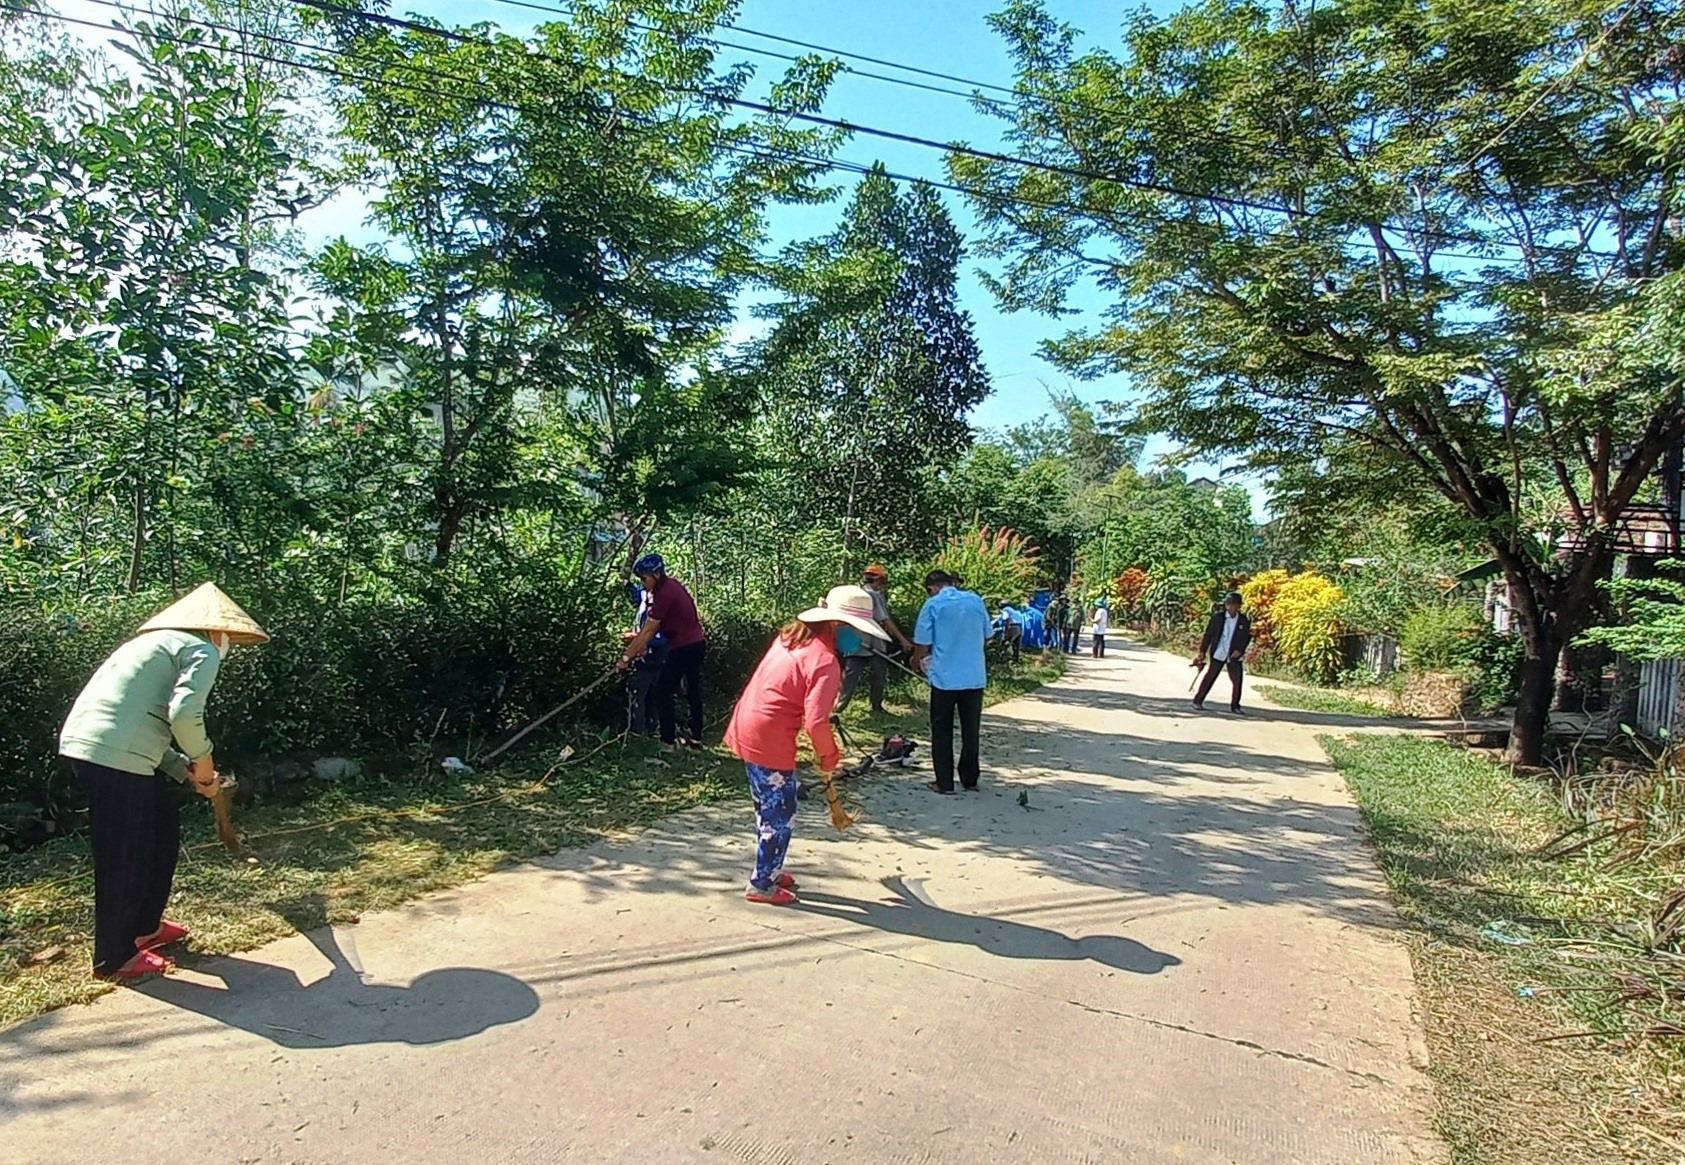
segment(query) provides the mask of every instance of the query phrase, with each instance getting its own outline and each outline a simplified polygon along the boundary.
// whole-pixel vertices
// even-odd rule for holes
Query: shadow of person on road
[[[157,1000],[263,1037],[287,1048],[327,1048],[379,1043],[429,1045],[459,1040],[530,1017],[539,1010],[539,996],[526,982],[502,972],[475,968],[445,968],[426,971],[407,986],[380,984],[348,958],[331,926],[305,932],[306,937],[332,964],[329,975],[305,985],[291,969],[234,957],[211,960],[201,969],[223,980],[221,989],[166,976],[136,988]]]
[[[1123,936],[1099,935],[1073,939],[1059,932],[1019,922],[959,913],[934,905],[916,882],[911,886],[900,875],[883,878],[881,883],[896,896],[892,901],[871,902],[804,890],[798,908],[806,913],[856,922],[886,932],[975,947],[1004,958],[1059,960],[1090,960],[1132,974],[1152,975],[1181,964],[1181,959]]]

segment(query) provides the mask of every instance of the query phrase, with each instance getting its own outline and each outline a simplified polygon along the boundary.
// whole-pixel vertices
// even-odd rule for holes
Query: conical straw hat
[[[228,633],[231,644],[260,644],[268,641],[269,636],[248,614],[214,584],[207,582],[187,596],[157,614],[141,626],[140,631],[173,630]]]

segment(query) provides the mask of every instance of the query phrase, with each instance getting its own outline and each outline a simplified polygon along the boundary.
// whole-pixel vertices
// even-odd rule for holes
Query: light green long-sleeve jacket
[[[74,703],[59,737],[60,754],[129,773],[150,774],[162,768],[177,776],[185,776],[183,760],[194,761],[209,755],[213,748],[204,725],[204,708],[220,667],[220,655],[207,637],[188,631],[166,630],[143,633],[118,648],[91,677]],[[180,756],[171,749],[172,737]]]

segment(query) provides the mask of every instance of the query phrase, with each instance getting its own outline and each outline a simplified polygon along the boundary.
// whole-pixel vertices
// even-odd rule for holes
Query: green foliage
[[[1411,503],[1434,496],[1498,562],[1516,592],[1531,681],[1517,713],[1516,757],[1537,763],[1558,650],[1594,617],[1598,584],[1612,569],[1611,533],[1685,430],[1685,334],[1677,308],[1685,295],[1685,247],[1674,224],[1685,157],[1675,47],[1685,36],[1685,9],[1661,0],[1614,8],[1571,0],[1472,6],[1444,0],[1340,0],[1313,10],[1224,0],[1124,22],[1116,51],[1093,45],[1037,0],[1012,0],[991,20],[1016,62],[1015,102],[994,106],[1017,150],[1074,175],[954,154],[948,168],[971,192],[986,252],[1002,260],[991,285],[1004,307],[1061,315],[1093,275],[1110,302],[1098,325],[1050,341],[1049,356],[1071,375],[1127,377],[1142,399],[1133,421],[1205,457],[1287,475],[1312,467],[1347,497]],[[1151,175],[1152,187],[1126,188],[1097,172]]]
[[[1427,603],[1412,610],[1404,619],[1398,633],[1399,645],[1405,666],[1414,670],[1453,670],[1473,665],[1477,656],[1485,622],[1479,609],[1463,604]]]
[[[1659,577],[1655,578],[1616,578],[1607,585],[1610,595],[1625,611],[1620,623],[1591,629],[1582,638],[1582,642],[1601,644],[1637,660],[1652,660],[1685,656],[1685,585],[1678,578]],[[1669,559],[1658,565],[1671,573],[1685,570],[1685,563]]]
[[[1501,708],[1514,705],[1520,691],[1522,667],[1526,659],[1525,646],[1518,636],[1495,633],[1488,625],[1475,642],[1470,679],[1468,687],[1470,698],[1483,714],[1490,714]]]
[[[1302,675],[1315,682],[1328,683],[1339,671],[1342,664],[1341,642],[1344,632],[1339,615],[1344,596],[1338,585],[1315,572],[1306,572],[1288,578],[1277,586],[1269,609],[1275,644],[1281,658]]]
[[[1126,466],[1101,487],[1084,496],[1083,506],[1091,532],[1078,559],[1083,574],[1111,579],[1128,566],[1139,566],[1155,577],[1177,577],[1208,585],[1207,590],[1258,566],[1259,554],[1248,493],[1240,487],[1190,481],[1178,470],[1142,474]]]
[[[972,440],[967,415],[989,392],[970,318],[957,303],[957,278],[963,242],[934,190],[920,185],[903,194],[881,170],[873,170],[859,184],[835,234],[787,256],[782,282],[789,297],[771,310],[776,325],[750,356],[750,370],[769,406],[769,430],[764,443],[769,491],[796,500],[810,522],[827,523],[841,532],[844,575],[870,557],[905,553],[943,533],[942,510],[927,493],[935,471],[961,454]]]

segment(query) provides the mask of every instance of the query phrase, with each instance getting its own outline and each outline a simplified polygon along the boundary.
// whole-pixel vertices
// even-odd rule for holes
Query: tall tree
[[[967,415],[990,391],[969,315],[958,306],[956,282],[963,242],[935,191],[921,184],[903,194],[880,168],[861,179],[836,234],[791,255],[785,285],[790,297],[773,311],[776,324],[755,355],[773,420],[772,452],[781,457],[785,485],[805,499],[807,512],[834,524],[840,535],[842,572],[851,571],[860,552],[883,554],[927,539],[942,526],[939,511],[921,503],[932,469],[951,463],[972,440]]]
[[[561,504],[584,484],[621,506],[634,504],[616,484],[661,480],[691,484],[726,467],[717,439],[697,442],[697,393],[718,393],[727,382],[691,374],[732,318],[732,296],[756,272],[765,205],[772,198],[808,198],[813,164],[790,160],[792,152],[824,151],[830,135],[787,128],[785,115],[819,101],[833,67],[804,58],[773,91],[771,113],[745,123],[729,103],[750,80],[746,69],[716,70],[709,31],[735,7],[725,0],[695,4],[643,1],[577,5],[567,21],[542,25],[530,44],[478,28],[450,34],[335,14],[340,41],[377,66],[336,87],[349,138],[345,161],[359,183],[381,190],[372,217],[398,247],[365,249],[357,264],[389,268],[374,284],[391,298],[366,305],[390,326],[381,341],[438,426],[428,487],[434,563],[446,564],[466,523],[510,507]],[[577,480],[523,474],[523,427],[540,406],[558,410],[581,437]],[[341,281],[333,291],[351,295],[360,284]]]
[[[1090,278],[1113,297],[1105,326],[1051,343],[1053,359],[1074,372],[1130,371],[1145,394],[1137,419],[1205,453],[1240,457],[1266,472],[1325,459],[1355,444],[1448,499],[1478,531],[1509,582],[1527,655],[1510,756],[1538,762],[1559,652],[1584,626],[1613,558],[1613,533],[1667,451],[1685,436],[1682,370],[1663,343],[1681,296],[1680,175],[1681,9],[1667,0],[1453,3],[1448,0],[1342,0],[1313,7],[1215,0],[1158,23],[1143,15],[1126,25],[1122,54],[1077,50],[1077,36],[1035,0],[1013,0],[993,21],[1017,61],[1019,100],[1007,113],[1013,146],[1052,171],[953,157],[952,174],[972,188],[991,250],[1008,261],[997,291],[1007,307],[1058,310],[1075,283]]]

